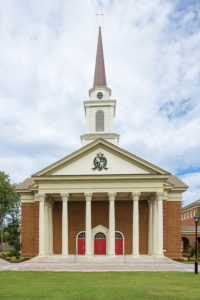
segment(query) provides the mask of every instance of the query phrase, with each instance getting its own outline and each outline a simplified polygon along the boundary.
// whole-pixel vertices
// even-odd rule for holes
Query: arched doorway
[[[183,237],[182,240],[182,252],[183,254],[187,254],[189,250],[189,240],[187,238]]]
[[[83,231],[84,232],[80,232],[77,236],[77,254],[80,255],[84,255],[85,253],[85,232]]]
[[[118,255],[123,255],[123,247],[124,249],[123,244],[123,237],[122,233],[117,231],[116,233],[115,231],[115,254]]]
[[[103,232],[99,232],[95,234],[94,239],[94,254],[97,255],[106,255],[106,236]]]

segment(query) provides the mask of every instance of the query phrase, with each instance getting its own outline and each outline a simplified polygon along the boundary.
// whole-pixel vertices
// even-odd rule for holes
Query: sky
[[[200,0],[104,0],[100,1],[90,0],[0,0],[0,170],[9,174],[12,182],[18,183],[45,167],[75,151],[81,147],[80,136],[85,133],[85,121],[83,101],[89,99],[88,91],[93,85],[98,27],[96,13],[103,12],[102,33],[107,84],[112,90],[112,99],[118,99],[115,120],[115,132],[120,134],[120,147],[176,175],[190,187],[183,195],[184,206],[200,198],[200,25]]]

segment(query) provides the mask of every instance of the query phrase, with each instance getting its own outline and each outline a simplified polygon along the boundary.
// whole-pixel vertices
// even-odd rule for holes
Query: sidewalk
[[[181,263],[175,262],[159,264],[161,263],[133,263],[125,264],[127,263],[117,264],[98,264],[64,263],[36,263],[29,261],[24,262],[20,263],[10,263],[0,260],[0,271],[52,271],[59,272],[57,271],[84,272],[101,272],[118,271],[122,272],[145,271],[169,271],[192,272],[194,269],[194,265],[189,265]]]

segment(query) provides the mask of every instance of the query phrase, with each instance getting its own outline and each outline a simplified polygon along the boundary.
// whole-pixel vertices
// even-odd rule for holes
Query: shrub
[[[178,257],[177,260],[180,261],[188,261],[188,258],[186,257]]]
[[[16,256],[16,251],[14,250],[10,250],[7,254],[7,256],[11,257]]]
[[[10,262],[13,263],[19,262],[18,261],[18,259],[14,256],[12,257],[11,258]]]
[[[3,258],[4,258],[9,254],[6,252],[2,252],[1,254],[0,252],[0,257]]]
[[[21,256],[18,260],[18,261],[22,262],[20,261],[26,260],[24,259],[26,258]]]
[[[191,248],[191,257],[194,257],[195,255],[195,248]]]

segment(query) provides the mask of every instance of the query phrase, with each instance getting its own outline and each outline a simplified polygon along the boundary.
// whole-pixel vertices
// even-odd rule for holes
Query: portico
[[[151,193],[150,199],[142,200],[147,193],[144,193],[143,197],[140,198],[142,192],[135,191],[130,193],[123,193],[125,201],[132,201],[132,222],[129,224],[132,237],[132,246],[131,255],[134,259],[140,256],[139,245],[140,226],[139,225],[139,202],[142,201],[148,205],[148,213],[146,216],[148,223],[148,252],[145,254],[157,256],[163,256],[163,206],[164,194],[160,192]],[[72,193],[62,192],[53,200],[53,196],[43,193],[38,193],[39,209],[39,256],[43,257],[54,254],[53,249],[53,209],[54,201],[58,201],[59,196],[62,204],[62,212],[60,217],[62,218],[62,256],[68,257],[70,256],[68,247],[69,241],[68,229],[69,225],[68,209],[69,201],[72,202],[74,198]],[[97,193],[85,192],[83,201],[85,205],[85,225],[82,229],[83,233],[85,230],[85,251],[84,255],[87,257],[94,256],[94,237],[92,234],[92,202],[100,201]],[[117,201],[122,201],[119,197],[120,193],[114,192],[104,193],[104,198],[108,197],[109,217],[108,224],[109,222],[108,234],[106,234],[106,240],[107,246],[106,255],[112,257],[116,255],[115,242],[115,234],[116,230],[115,223],[116,218],[115,211],[115,205]],[[126,243],[126,235],[123,242]],[[75,197],[79,197],[77,193]],[[76,255],[78,255],[78,251],[76,251]]]

